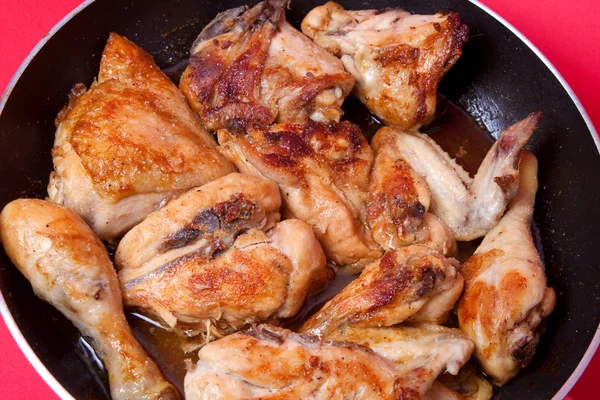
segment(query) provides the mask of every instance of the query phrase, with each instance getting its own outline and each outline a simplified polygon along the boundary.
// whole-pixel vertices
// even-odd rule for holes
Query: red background
[[[596,127],[600,127],[600,103],[596,101],[597,92],[600,88],[600,74],[596,71],[600,63],[600,3],[596,0],[483,0],[483,2],[514,25],[540,49],[558,69],[574,90],[588,112]],[[66,14],[83,0],[0,0],[0,79],[0,93],[4,90],[15,71],[37,42]],[[57,397],[30,365],[17,346],[2,320],[0,320],[0,399],[56,399]],[[597,392],[594,378],[600,371],[600,355],[597,355],[571,393],[572,398],[578,400],[593,398]]]

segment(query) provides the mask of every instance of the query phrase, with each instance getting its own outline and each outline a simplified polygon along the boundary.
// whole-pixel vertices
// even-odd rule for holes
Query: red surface
[[[600,127],[600,102],[596,102],[596,94],[600,87],[600,75],[597,71],[600,60],[598,41],[600,41],[600,8],[597,0],[483,0],[483,2],[514,25],[538,47],[559,70],[574,90],[588,112],[596,127]],[[0,0],[0,79],[0,92],[4,89],[22,61],[39,40],[65,15],[82,1],[80,0]],[[12,338],[3,321],[0,321],[0,399],[12,400],[19,399],[56,399],[57,397],[30,365]],[[597,355],[571,393],[572,398],[578,400],[593,398],[597,392],[594,377],[600,373],[600,355]]]

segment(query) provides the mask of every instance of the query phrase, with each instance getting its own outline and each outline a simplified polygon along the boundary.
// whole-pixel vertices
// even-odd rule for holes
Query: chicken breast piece
[[[177,88],[157,67],[149,54],[123,37],[112,33],[103,52],[97,79],[87,92],[82,84],[75,87],[68,106],[58,116],[55,142],[52,151],[54,167],[48,190],[50,200],[76,210],[102,239],[109,240],[118,238],[150,213],[184,190],[201,185],[234,171],[234,167],[216,151],[214,141],[202,127]]]
[[[469,360],[474,348],[473,343],[459,330],[431,324],[421,324],[390,327],[366,327],[346,326],[334,331],[326,337],[326,340],[347,341],[367,346],[383,357],[397,364],[402,373],[401,386],[410,387],[414,395],[421,396],[430,392],[435,380],[441,373],[446,372],[454,375],[458,374],[461,367]]]
[[[503,131],[487,154],[474,178],[470,177],[468,173],[461,167],[428,136],[420,133],[407,133],[391,127],[382,127],[373,139],[374,142],[385,142],[394,147],[403,159],[426,183],[430,191],[431,201],[429,211],[439,218],[452,232],[457,241],[469,241],[483,236],[496,225],[504,213],[507,203],[515,194],[519,185],[518,161],[520,152],[534,132],[541,117],[541,113],[534,113]]]
[[[278,183],[282,194],[285,216],[305,221],[312,227],[323,248],[328,259],[343,267],[343,272],[358,272],[368,263],[382,256],[382,252],[366,228],[366,202],[368,198],[369,176],[373,160],[373,152],[358,127],[347,122],[325,124],[310,122],[304,125],[292,124],[281,124],[266,128],[252,128],[244,135],[225,130],[219,131],[220,151],[244,173],[269,179]]]
[[[302,22],[302,31],[317,44],[341,59],[344,66],[357,82],[353,92],[370,110],[386,123],[404,130],[417,129],[432,118],[435,112],[437,87],[441,79],[462,54],[462,45],[467,41],[468,29],[461,21],[457,13],[438,13],[434,15],[413,15],[401,9],[349,11],[332,1],[310,11]]]
[[[456,242],[452,233],[447,226],[428,211],[431,199],[429,189],[424,180],[403,160],[401,151],[397,146],[395,134],[383,129],[372,139],[371,143],[376,155],[371,173],[370,186],[370,198],[367,208],[367,219],[373,239],[385,250],[392,249],[398,249],[414,243],[423,243],[445,255],[454,255],[457,249]]]
[[[361,327],[371,327],[392,326],[404,321],[415,322],[431,322],[440,323],[446,320],[455,303],[460,296],[463,288],[463,279],[457,271],[458,262],[453,259],[447,259],[435,251],[423,245],[413,245],[397,250],[390,250],[379,260],[368,265],[357,279],[344,288],[341,292],[328,302],[300,328],[300,332],[325,339],[331,332],[344,326]]]
[[[222,128],[241,128],[250,122],[264,124],[277,123],[305,123],[310,119],[318,121],[339,121],[341,114],[340,105],[353,87],[354,79],[346,72],[339,60],[315,44],[285,21],[285,10],[288,0],[266,0],[249,9],[245,6],[231,9],[219,14],[199,35],[191,50],[190,62],[181,79],[180,87],[206,127],[215,131]]]
[[[281,200],[277,184],[250,176],[234,173],[203,186],[189,191],[154,213],[128,233],[119,244],[115,258],[126,306],[140,308],[143,312],[160,317],[171,327],[203,329],[218,336],[238,329],[251,323],[295,316],[300,309],[309,292],[320,289],[328,279],[325,256],[310,227],[302,221],[290,220],[278,223]]]
[[[523,151],[520,164],[520,184],[518,192],[508,206],[508,210],[497,226],[488,233],[474,254],[462,267],[466,284],[465,291],[457,308],[460,328],[476,343],[475,356],[485,373],[500,385],[504,384],[530,362],[545,326],[545,320],[555,307],[556,297],[553,289],[548,288],[544,268],[531,234],[531,226],[537,185],[537,159],[530,153]]]
[[[35,199],[18,199],[5,206],[0,215],[0,239],[7,254],[19,270],[30,282],[36,295],[51,304],[69,319],[81,331],[82,335],[90,338],[96,352],[101,358],[108,372],[111,396],[114,400],[161,399],[180,399],[176,389],[164,379],[156,364],[150,359],[132,333],[124,315],[118,280],[106,250],[101,242],[79,216],[66,207]]]
[[[200,350],[198,364],[189,367],[185,379],[185,395],[188,400],[213,399],[312,399],[316,400],[337,399],[384,399],[388,400],[401,399],[413,400],[419,399],[420,382],[414,382],[413,378],[421,374],[420,370],[403,369],[396,364],[381,357],[368,348],[355,344],[340,342],[322,342],[310,336],[293,333],[284,329],[267,325],[259,325],[247,331],[234,334],[207,345]]]

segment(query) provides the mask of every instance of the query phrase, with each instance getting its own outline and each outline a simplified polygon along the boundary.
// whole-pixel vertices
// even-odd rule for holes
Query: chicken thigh
[[[189,64],[182,77],[180,87],[206,127],[215,131],[222,128],[241,128],[249,122],[263,124],[278,123],[303,123],[309,120],[324,121],[339,121],[341,114],[340,105],[353,87],[354,79],[346,72],[339,60],[315,44],[285,21],[285,10],[288,0],[266,0],[252,8],[242,7],[228,10],[218,15],[200,34],[192,48]]]
[[[412,15],[408,12],[398,9],[348,11],[335,2],[329,2],[313,9],[302,21],[302,31],[317,44],[341,59],[345,68],[357,81],[353,92],[371,111],[388,124],[398,126],[401,130],[417,129],[432,118],[435,112],[437,88],[441,79],[462,54],[462,46],[467,40],[468,28],[460,22],[458,13],[438,13],[434,15]]]
[[[201,185],[234,171],[234,167],[216,151],[213,139],[201,126],[180,91],[157,67],[149,54],[125,38],[113,33],[109,38],[102,56],[98,78],[87,92],[82,84],[75,87],[68,106],[58,116],[55,143],[52,151],[54,166],[48,190],[50,200],[75,210],[103,240],[111,240],[119,237],[153,211],[184,190]]]
[[[145,313],[160,316],[170,327],[204,329],[207,337],[226,334],[252,323],[294,316],[300,309],[308,293],[321,288],[328,278],[325,256],[310,227],[302,221],[292,219],[278,223],[281,200],[277,184],[250,176],[234,173],[187,192],[150,216],[126,235],[119,244],[115,257],[125,305],[142,309]]]
[[[18,199],[8,204],[0,215],[0,238],[6,252],[17,267],[30,282],[35,293],[41,298],[51,304],[72,321],[84,336],[92,338],[94,348],[103,361],[108,373],[111,395],[114,400],[161,399],[179,399],[176,389],[164,379],[156,364],[150,359],[133,335],[125,318],[117,277],[106,250],[101,242],[77,214],[62,206],[36,199]]]
[[[284,329],[267,325],[260,325],[209,344],[200,350],[198,364],[190,366],[185,379],[185,395],[188,400],[213,399],[312,399],[317,400],[340,399],[380,399],[393,400],[398,399],[415,400],[420,398],[426,388],[425,382],[429,374],[421,369],[419,363],[401,366],[385,359],[366,347],[350,343],[338,342],[323,342],[307,335],[296,334]]]
[[[390,250],[379,260],[368,265],[357,279],[352,282],[337,295],[323,306],[321,310],[305,322],[299,331],[321,338],[326,338],[331,332],[344,326],[365,327],[391,326],[405,321],[414,322],[433,322],[440,323],[446,320],[455,303],[460,296],[463,288],[463,279],[457,271],[458,261],[451,259],[447,259],[435,251],[423,245],[413,245],[397,250]]]
[[[522,152],[520,166],[520,183],[517,195],[510,202],[508,210],[497,226],[488,233],[475,253],[462,267],[466,288],[457,308],[460,328],[476,343],[475,355],[485,373],[501,386],[528,364],[533,356],[547,318],[554,308],[556,299],[554,289],[548,288],[544,268],[531,234],[531,227],[537,184],[537,161],[532,153]]]
[[[238,167],[241,172],[273,180],[279,184],[284,205],[284,216],[303,220],[312,227],[328,258],[349,272],[359,271],[368,263],[382,256],[382,252],[366,228],[366,202],[368,198],[369,176],[373,160],[373,152],[358,127],[347,122],[326,124],[310,122],[304,125],[290,124],[278,124],[267,129],[259,128],[250,129],[246,134],[237,134],[228,130],[220,130],[218,134],[221,152]]]
[[[391,127],[382,127],[373,138],[373,142],[386,142],[388,146],[393,146],[403,159],[426,183],[429,189],[431,202],[429,210],[450,229],[456,239],[460,241],[469,241],[483,236],[498,223],[506,208],[507,203],[515,194],[519,185],[518,162],[520,152],[535,130],[541,117],[541,113],[533,113],[523,120],[506,129],[499,137],[487,154],[474,178],[465,171],[427,135],[416,133],[407,133]]]

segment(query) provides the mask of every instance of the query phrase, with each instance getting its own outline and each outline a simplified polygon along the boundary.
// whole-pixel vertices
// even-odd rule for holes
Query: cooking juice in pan
[[[420,130],[428,134],[466,170],[474,175],[493,142],[492,136],[477,127],[470,117],[459,108],[441,96],[438,99],[436,119],[428,126]],[[186,371],[186,360],[197,361],[197,348],[184,352],[183,347],[194,348],[189,344],[195,340],[168,331],[159,323],[136,313],[130,313],[128,317],[135,335],[147,351],[157,363],[166,377],[183,393],[183,382]],[[281,323],[284,327],[294,330],[300,327],[304,321],[317,311],[330,299],[357,277],[357,275],[347,276],[339,274],[321,292],[308,298],[305,304],[296,317]],[[382,124],[355,98],[347,98],[344,104],[345,114],[351,122],[359,125],[369,140]],[[459,243],[459,253],[458,258],[462,263],[473,253],[480,241]]]

